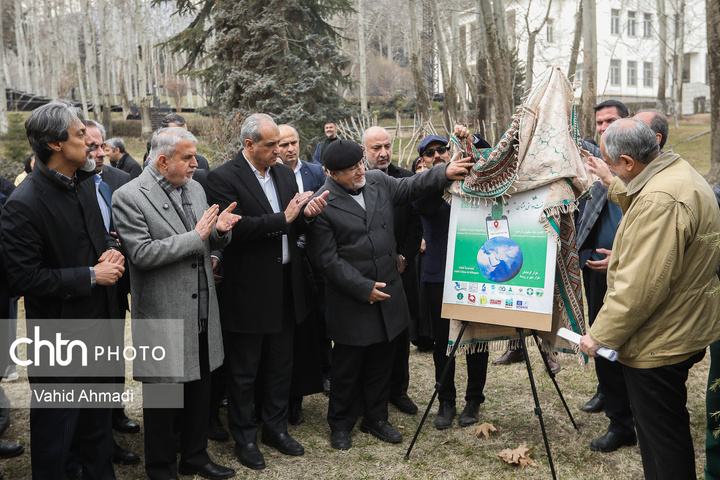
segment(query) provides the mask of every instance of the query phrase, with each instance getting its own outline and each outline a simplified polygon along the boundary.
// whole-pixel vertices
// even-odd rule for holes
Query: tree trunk
[[[711,104],[711,165],[710,170],[706,178],[711,185],[716,185],[720,180],[720,4],[715,0],[706,0],[706,18],[707,40],[709,67],[709,76]]]
[[[534,76],[534,58],[536,38],[538,32],[535,30],[528,32],[528,46],[526,62],[526,73],[524,89],[527,93],[531,89]]]
[[[584,69],[582,93],[581,106],[581,132],[582,138],[593,137],[595,134],[595,117],[593,108],[596,102],[597,40],[596,5],[593,0],[583,4],[583,11]]]
[[[21,0],[14,0],[14,19],[15,23],[14,27],[16,44],[17,44],[18,60],[19,88],[28,91],[32,89],[29,81],[28,68],[28,60],[29,56],[27,51],[28,49],[26,42],[23,19]]]
[[[81,67],[79,46],[80,36],[78,31],[77,33],[77,37],[73,43],[75,56],[77,58],[76,65],[76,71],[80,93],[81,101],[84,117],[85,118],[89,118],[88,102],[87,101],[82,69]]]
[[[358,36],[359,58],[359,71],[360,77],[359,81],[360,91],[360,97],[361,115],[368,115],[367,92],[367,75],[366,70],[367,64],[366,47],[365,30],[364,5],[364,0],[358,0]]]
[[[678,14],[679,18],[675,34],[676,36],[676,56],[677,60],[676,64],[675,81],[675,93],[674,97],[675,103],[675,128],[679,128],[679,121],[682,116],[683,87],[684,57],[685,31],[685,0],[680,0],[680,6]]]
[[[50,98],[53,100],[58,100],[58,86],[57,82],[59,73],[57,54],[58,50],[57,39],[57,34],[52,33],[46,37],[44,37],[50,41],[50,48],[52,53],[49,55],[50,59]],[[50,0],[45,0],[44,4],[45,18],[46,26],[53,26],[53,30],[55,30],[54,26],[52,7]]]
[[[659,39],[658,84],[657,98],[662,111],[667,111],[666,99],[667,79],[667,20],[665,8],[665,0],[657,0],[657,11]]]
[[[546,14],[540,25],[531,31],[529,15],[530,15],[531,0],[528,5],[525,17],[526,29],[528,33],[528,47],[526,65],[525,90],[526,92],[531,89],[534,77],[534,57],[536,41],[537,36],[545,25],[549,17],[552,4],[552,0],[549,0]]]
[[[139,104],[141,112],[142,124],[142,140],[145,142],[149,141],[152,135],[152,129],[149,105],[149,98],[147,94],[147,50],[143,48],[142,43],[137,46],[138,71],[139,85]],[[136,27],[139,32],[143,32],[144,18],[142,6],[143,4],[142,0],[135,0]]]
[[[109,56],[107,24],[106,17],[107,17],[105,8],[106,4],[106,0],[97,0],[98,15],[100,22],[100,28],[99,32],[100,42],[100,58],[103,60],[99,62],[100,66],[102,97],[102,123],[106,130],[107,138],[112,138],[112,131],[110,96],[109,65]]]
[[[8,131],[7,102],[5,75],[0,75],[0,137],[4,137]],[[5,62],[5,49],[4,36],[0,34],[0,62],[4,64]],[[3,15],[0,15],[0,32],[4,32],[3,23]]]
[[[438,60],[440,64],[441,75],[443,86],[445,123],[448,128],[452,129],[457,115],[457,111],[454,85],[450,76],[449,68],[450,62],[446,47],[447,46],[437,3],[437,0],[429,0],[432,13],[434,33],[438,51]]]
[[[479,126],[488,125],[490,120],[487,93],[488,80],[487,77],[487,56],[485,47],[486,43],[483,26],[484,22],[479,2],[478,0],[475,7],[476,17],[475,31],[476,35],[475,41],[476,49],[476,92],[475,96],[477,121]],[[487,135],[486,131],[482,130],[480,133],[485,136],[488,142],[492,142],[492,137]]]
[[[583,20],[583,0],[579,0],[578,5],[578,10],[575,15],[575,28],[567,76],[573,83],[576,72],[577,64],[577,59],[579,52],[580,41],[582,36]]]
[[[467,102],[466,87],[463,78],[461,64],[462,60],[452,62],[452,77],[454,80],[453,84],[459,99],[460,105],[459,110],[466,111],[469,109]],[[450,11],[452,47],[455,54],[460,56],[461,60],[466,46],[460,44],[460,31],[458,13],[456,10]],[[464,119],[460,120],[464,123]]]
[[[81,10],[83,13],[82,23],[83,27],[83,36],[85,43],[85,67],[88,79],[88,86],[93,109],[93,119],[99,120],[100,104],[96,68],[97,60],[94,35],[90,27],[90,15],[88,7],[88,0],[81,0]]]
[[[417,21],[416,0],[408,0],[410,21],[411,57],[411,67],[416,94],[419,115],[421,122],[431,119],[431,110],[427,85],[422,75],[420,59],[420,50],[419,43]]]
[[[510,125],[512,114],[512,84],[509,73],[509,62],[506,54],[507,50],[507,42],[506,37],[500,37],[500,30],[504,31],[504,27],[499,28],[495,21],[490,0],[478,0],[484,22],[488,56],[488,63],[493,66],[489,76],[495,104],[495,118],[500,129],[505,129]],[[502,2],[495,0],[495,8],[502,8]],[[500,14],[499,18],[504,17]]]

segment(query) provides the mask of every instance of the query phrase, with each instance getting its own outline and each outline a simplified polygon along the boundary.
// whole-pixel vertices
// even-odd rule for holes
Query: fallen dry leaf
[[[527,465],[534,466],[538,465],[531,459],[529,455],[532,450],[527,448],[524,443],[515,449],[505,449],[498,453],[498,456],[507,463],[512,464],[518,464],[523,470]]]
[[[486,440],[489,439],[490,433],[493,432],[498,432],[497,428],[493,425],[488,423],[483,423],[477,427],[476,432],[476,437],[479,437],[481,433],[482,434],[483,434]]]

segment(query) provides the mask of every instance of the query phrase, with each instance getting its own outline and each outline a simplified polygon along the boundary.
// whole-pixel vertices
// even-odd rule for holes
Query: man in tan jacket
[[[687,393],[685,384],[690,367],[702,359],[707,346],[720,338],[720,296],[709,297],[707,292],[720,285],[715,273],[720,253],[700,237],[720,230],[720,216],[714,195],[705,180],[685,161],[670,151],[660,155],[655,134],[644,122],[636,119],[621,119],[607,129],[601,140],[601,151],[607,167],[616,177],[609,186],[608,198],[622,208],[623,215],[612,250],[608,271],[608,287],[603,307],[589,332],[581,341],[581,351],[594,357],[600,345],[617,350],[623,367],[639,441],[646,479],[695,479],[695,460],[686,404]]]

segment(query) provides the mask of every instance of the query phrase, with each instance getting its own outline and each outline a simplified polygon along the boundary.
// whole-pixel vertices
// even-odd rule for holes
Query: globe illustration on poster
[[[484,243],[479,250],[477,256],[477,262],[480,272],[489,280],[496,283],[501,283],[509,281],[519,273],[523,263],[523,254],[518,244],[508,237],[494,237]]]

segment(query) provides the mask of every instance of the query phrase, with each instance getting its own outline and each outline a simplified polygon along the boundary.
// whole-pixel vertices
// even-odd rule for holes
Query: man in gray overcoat
[[[212,462],[206,451],[210,392],[210,372],[223,364],[223,347],[216,294],[210,257],[211,249],[223,248],[230,240],[232,228],[240,217],[231,213],[234,204],[220,214],[217,204],[208,208],[204,189],[191,178],[197,165],[195,136],[183,129],[175,127],[158,130],[151,140],[150,162],[141,175],[115,192],[112,203],[113,216],[116,228],[133,270],[131,285],[134,343],[147,342],[147,338],[138,338],[139,332],[158,331],[159,319],[179,319],[183,321],[183,339],[171,338],[173,333],[160,331],[160,341],[167,345],[183,341],[183,373],[170,381],[183,383],[183,409],[159,408],[144,408],[146,472],[151,479],[177,478],[179,472],[186,475],[196,474],[211,479],[222,479],[234,476],[235,471]],[[174,435],[176,420],[180,420],[181,445],[179,469],[176,462]],[[142,378],[147,382],[168,380]]]
[[[361,430],[385,441],[398,444],[403,438],[387,420],[390,379],[395,345],[392,341],[409,326],[409,312],[398,267],[400,262],[395,245],[393,207],[410,201],[448,186],[451,180],[462,180],[474,163],[460,160],[437,166],[427,172],[398,180],[379,171],[365,171],[362,148],[350,140],[338,140],[329,145],[324,154],[325,166],[329,174],[324,186],[315,195],[326,195],[327,206],[309,231],[307,245],[313,263],[325,277],[327,304],[328,334],[334,342],[328,422],[331,429],[330,443],[333,448],[345,450],[352,446],[350,434],[358,418],[360,397],[365,402]]]

